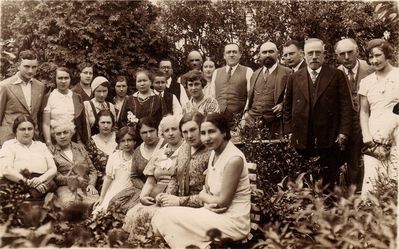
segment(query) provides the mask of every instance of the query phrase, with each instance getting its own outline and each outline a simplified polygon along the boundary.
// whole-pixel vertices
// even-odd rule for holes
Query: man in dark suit
[[[167,77],[166,84],[165,92],[168,92],[175,95],[177,98],[181,106],[185,105],[189,100],[183,85],[178,83],[173,76],[173,65],[171,60],[166,58],[162,59],[159,63],[159,70],[165,73]]]
[[[33,51],[27,50],[19,53],[18,71],[15,75],[0,82],[0,146],[7,140],[13,138],[12,126],[16,118],[22,114],[26,114],[30,116],[36,124],[35,135],[37,139],[38,136],[38,124],[41,115],[40,110],[45,92],[45,88],[44,84],[33,78],[36,74],[38,66],[38,61],[37,56]]]
[[[263,65],[253,73],[250,82],[250,88],[248,102],[243,119],[248,126],[252,126],[255,121],[262,121],[265,126],[269,129],[270,134],[270,138],[278,138],[282,136],[282,113],[283,99],[287,78],[292,70],[279,64],[278,59],[279,53],[276,45],[271,42],[267,42],[262,44],[259,51],[259,58]]]
[[[304,58],[304,53],[302,47],[298,41],[296,40],[288,40],[283,46],[283,57],[287,66],[289,67],[295,72],[307,66],[305,61]]]
[[[290,75],[287,84],[286,94],[284,99],[283,116],[288,131],[291,132],[291,143],[298,152],[306,158],[311,157],[319,157],[320,171],[320,176],[323,180],[323,184],[329,184],[329,189],[333,189],[339,178],[339,167],[342,162],[341,153],[351,132],[351,128],[353,111],[344,73],[340,70],[323,65],[325,53],[323,40],[312,38],[305,42],[304,50],[307,67],[300,70]]]
[[[348,183],[357,186],[357,190],[360,191],[362,186],[364,171],[361,161],[362,136],[359,117],[359,109],[360,111],[359,98],[357,92],[359,88],[359,84],[361,80],[373,72],[371,68],[366,61],[358,59],[359,54],[358,50],[358,46],[355,40],[351,39],[342,39],[336,43],[335,48],[337,59],[340,64],[338,69],[344,72],[346,76],[348,89],[350,93],[351,100],[354,111],[352,127],[352,133],[348,141],[348,145],[346,149],[347,175],[346,173]]]

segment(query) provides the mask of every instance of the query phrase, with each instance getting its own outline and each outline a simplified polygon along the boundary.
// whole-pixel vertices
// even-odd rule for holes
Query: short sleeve
[[[359,86],[358,94],[363,96],[367,96],[369,89],[369,82],[368,77],[366,78],[361,80]]]
[[[10,142],[8,141],[6,141],[3,145],[3,146],[0,150],[0,177],[4,174],[5,170],[10,167],[11,168],[13,167],[13,163],[15,155],[14,151]]]

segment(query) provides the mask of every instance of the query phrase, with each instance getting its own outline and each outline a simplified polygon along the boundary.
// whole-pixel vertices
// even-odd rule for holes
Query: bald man
[[[361,159],[362,136],[359,118],[359,98],[357,93],[360,81],[367,76],[372,73],[372,70],[366,61],[358,59],[359,55],[358,45],[355,40],[349,38],[343,39],[337,42],[335,46],[335,51],[337,58],[337,60],[341,65],[337,68],[346,74],[348,88],[350,93],[352,105],[354,111],[352,127],[352,133],[349,138],[346,153],[346,161],[348,166],[347,175],[347,182],[357,186],[357,190],[360,191],[362,184],[364,171],[362,166]]]
[[[278,138],[282,136],[282,107],[283,97],[287,79],[292,70],[278,63],[279,52],[276,45],[271,42],[267,42],[261,45],[259,53],[259,59],[263,66],[255,71],[252,75],[250,82],[250,88],[248,102],[244,116],[245,124],[248,126],[252,126],[257,121],[262,121],[265,126],[270,130],[270,138]]]
[[[194,70],[202,71],[203,58],[200,52],[196,50],[194,50],[190,52],[187,57],[187,65],[189,69],[188,72],[180,76],[177,81],[178,83],[182,84],[185,89],[187,90],[187,85],[186,87],[187,81],[186,83],[188,74],[189,71]]]

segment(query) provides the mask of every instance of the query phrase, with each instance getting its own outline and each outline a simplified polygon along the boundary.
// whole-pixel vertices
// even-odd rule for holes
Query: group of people
[[[58,206],[65,208],[79,200],[93,207],[93,215],[108,211],[117,210],[125,216],[124,228],[134,238],[147,223],[173,247],[182,247],[190,245],[207,246],[206,230],[217,227],[225,236],[235,240],[243,239],[249,231],[250,191],[245,156],[230,140],[230,132],[238,116],[240,129],[250,129],[260,124],[269,130],[269,138],[289,137],[292,145],[304,159],[315,157],[319,160],[321,177],[324,184],[334,187],[339,177],[339,167],[346,162],[349,183],[355,185],[365,198],[374,187],[380,173],[396,179],[399,162],[399,119],[397,115],[399,96],[399,69],[392,66],[393,48],[386,40],[375,39],[368,42],[366,50],[369,64],[359,58],[359,47],[354,39],[341,39],[334,46],[339,68],[325,65],[325,45],[321,39],[313,38],[304,41],[304,47],[299,41],[289,40],[282,47],[282,58],[276,44],[269,40],[260,46],[258,55],[262,66],[255,71],[240,64],[241,53],[238,44],[230,43],[224,47],[225,66],[216,69],[215,61],[208,59],[204,61],[200,51],[191,51],[186,58],[189,71],[176,78],[173,73],[173,65],[171,59],[161,59],[157,70],[137,69],[135,75],[135,92],[129,96],[127,76],[119,75],[114,84],[104,76],[95,77],[93,64],[80,64],[80,82],[71,87],[71,71],[65,67],[58,67],[55,72],[56,88],[48,91],[42,83],[34,78],[38,67],[37,55],[31,51],[19,52],[18,73],[0,83],[0,171],[3,181],[26,184],[33,198],[42,198],[48,192],[56,192]],[[111,86],[117,94],[111,99],[108,94]]]

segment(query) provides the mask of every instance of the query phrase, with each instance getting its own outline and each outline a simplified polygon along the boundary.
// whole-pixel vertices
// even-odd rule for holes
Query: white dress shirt
[[[189,100],[188,96],[187,95],[186,91],[183,86],[184,85],[182,85],[178,82],[180,86],[180,102],[181,106],[185,105]],[[171,84],[172,80],[170,76],[167,80],[166,85],[169,88]]]
[[[175,94],[172,94],[173,97],[172,106],[173,115],[181,115],[182,113],[182,108]],[[158,95],[163,98],[164,94],[164,92],[158,92],[158,91],[154,89],[154,92]]]

